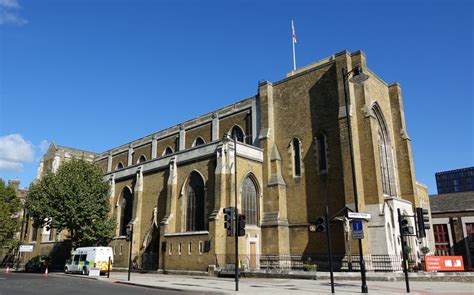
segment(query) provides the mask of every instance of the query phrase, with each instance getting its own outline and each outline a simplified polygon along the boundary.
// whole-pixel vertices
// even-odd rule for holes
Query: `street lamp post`
[[[237,161],[237,135],[233,135],[234,151],[234,191],[235,195],[234,200],[235,211],[234,215],[235,219],[234,221],[235,243],[235,291],[239,291],[239,278],[240,274],[239,273],[239,252],[238,241],[239,235],[238,231],[239,227],[239,223],[238,216],[239,218],[238,209],[238,192]],[[242,140],[245,143],[246,138],[252,135],[243,135]]]
[[[358,65],[351,70],[352,71],[347,72],[345,67],[342,68],[343,83],[345,103],[346,120],[348,133],[349,150],[350,154],[351,164],[352,179],[354,195],[355,207],[355,212],[359,212],[358,197],[356,178],[355,169],[355,164],[352,139],[351,120],[349,110],[349,101],[347,87],[347,79],[351,73],[353,77],[348,80],[351,82],[360,85],[369,78],[363,73],[360,65]],[[363,255],[363,251],[362,240],[360,239],[358,240],[359,252],[359,256],[361,276],[362,284],[361,289],[362,293],[368,293],[368,289],[366,281],[366,274],[365,263]]]
[[[237,136],[234,136],[233,140],[234,144],[234,187],[235,199],[234,197],[235,205],[235,212],[234,216],[235,220],[234,228],[235,238],[235,290],[238,291],[239,289],[239,262],[238,255],[239,257],[238,240],[238,236],[239,238],[238,231],[238,194],[237,190],[238,188],[237,179],[238,181],[237,174]]]
[[[130,276],[132,265],[132,253],[133,235],[133,222],[131,222],[127,225],[126,232],[126,240],[129,241],[129,252],[128,271],[128,281],[130,281]]]

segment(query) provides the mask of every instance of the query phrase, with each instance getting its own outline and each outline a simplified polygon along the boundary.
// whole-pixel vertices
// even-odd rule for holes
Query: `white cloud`
[[[20,26],[24,25],[29,22],[25,19],[19,16],[18,11],[21,7],[18,2],[17,0],[0,0],[0,25],[15,25]]]
[[[13,134],[1,137],[0,138],[0,171],[13,171],[18,172],[22,171],[24,163],[28,163],[34,160],[35,151],[35,147],[32,143],[27,141],[19,134]]]
[[[20,6],[17,0],[0,0],[0,6],[7,8],[20,8]]]

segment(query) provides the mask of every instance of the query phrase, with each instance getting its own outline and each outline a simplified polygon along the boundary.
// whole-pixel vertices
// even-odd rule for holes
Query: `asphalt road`
[[[0,295],[65,295],[81,294],[94,295],[125,295],[135,294],[139,295],[144,294],[148,295],[161,294],[167,294],[171,295],[180,294],[189,294],[189,291],[183,292],[171,290],[164,290],[125,285],[121,284],[81,278],[58,276],[51,274],[45,278],[42,274],[22,273],[0,273]]]

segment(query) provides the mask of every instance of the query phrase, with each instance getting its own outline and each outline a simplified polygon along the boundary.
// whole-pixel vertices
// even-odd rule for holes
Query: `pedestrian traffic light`
[[[426,237],[426,229],[430,229],[429,216],[429,211],[426,209],[417,206],[416,211],[416,216],[418,228],[418,238],[422,238]]]
[[[316,218],[316,232],[325,232],[326,230],[326,219],[324,217],[320,216]]]
[[[401,222],[401,233],[404,235],[410,235],[414,234],[414,230],[412,226],[409,225],[409,223],[408,219],[404,216],[403,215]]]
[[[133,227],[133,223],[129,222],[131,223],[127,224],[126,229],[126,241],[131,241],[132,239]]]
[[[227,236],[233,236],[234,234],[234,227],[233,223],[235,212],[234,208],[232,207],[228,207],[223,209],[224,217],[224,227],[227,231]]]
[[[238,219],[238,236],[245,236],[246,218],[246,216],[242,214],[239,214]]]

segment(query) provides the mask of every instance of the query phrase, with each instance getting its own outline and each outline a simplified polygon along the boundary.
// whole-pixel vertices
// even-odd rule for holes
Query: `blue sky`
[[[38,162],[49,142],[100,152],[256,94],[258,80],[264,79],[275,81],[283,78],[292,66],[290,19],[294,18],[297,36],[297,66],[303,66],[345,49],[352,51],[360,49],[366,53],[369,67],[388,83],[397,81],[402,85],[405,113],[414,156],[417,179],[428,185],[430,193],[436,193],[434,172],[474,165],[473,72],[473,1],[166,1],[84,0],[54,1],[0,0],[0,177],[6,179],[18,177],[24,187],[34,178]]]

